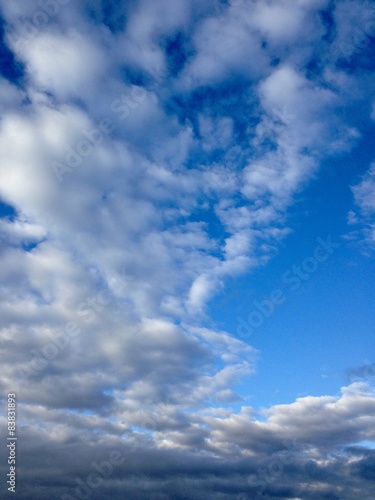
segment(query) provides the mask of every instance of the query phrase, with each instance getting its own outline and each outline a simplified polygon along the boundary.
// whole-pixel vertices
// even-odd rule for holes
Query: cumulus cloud
[[[161,404],[148,416],[139,406],[137,423],[153,430],[152,439],[130,428],[129,419],[130,409],[124,409],[119,397],[116,410],[110,413],[120,419],[108,419],[88,414],[72,413],[68,416],[60,409],[50,409],[47,415],[43,405],[30,405],[24,410],[28,423],[23,432],[25,458],[21,473],[28,484],[28,491],[20,491],[21,498],[43,496],[44,489],[53,488],[55,495],[70,495],[77,499],[84,483],[94,497],[99,493],[104,498],[135,494],[140,498],[169,496],[189,498],[248,498],[303,498],[312,499],[325,497],[350,499],[359,492],[364,499],[370,499],[373,494],[372,475],[373,450],[352,443],[374,439],[374,392],[364,384],[356,383],[342,389],[341,395],[336,397],[302,397],[291,405],[279,405],[265,410],[266,420],[259,420],[250,408],[244,407],[238,415],[223,408],[207,410],[199,415],[178,413],[171,402]],[[91,473],[100,471],[100,491],[89,478]],[[122,459],[111,466],[109,458],[115,451]],[[44,468],[43,478],[35,473]],[[32,450],[44,450],[31,457]],[[65,479],[57,482],[57,476]]]
[[[81,498],[85,490],[93,498],[252,498],[263,493],[264,498],[373,498],[372,474],[373,452],[359,443],[373,440],[374,393],[370,386],[357,383],[343,389],[340,396],[305,397],[287,405],[272,406],[259,415],[245,403],[237,385],[256,371],[257,350],[211,325],[206,313],[209,300],[224,287],[227,279],[266,262],[278,242],[289,232],[287,213],[296,196],[318,173],[323,159],[349,150],[359,136],[356,126],[338,109],[345,109],[347,93],[364,85],[365,78],[344,74],[333,64],[343,41],[351,38],[341,6],[337,3],[330,28],[324,24],[322,14],[329,2],[322,0],[299,0],[293,7],[286,1],[179,2],[142,0],[127,2],[64,2],[57,0],[48,4],[0,1],[6,43],[22,73],[16,82],[0,78],[1,113],[0,128],[0,200],[13,208],[14,215],[0,218],[1,335],[2,393],[18,391],[20,428],[23,442],[19,465],[19,498]],[[362,218],[373,216],[373,167],[352,190]],[[315,46],[322,49],[322,70],[310,71]],[[363,23],[369,19],[370,3],[362,2],[358,11]]]

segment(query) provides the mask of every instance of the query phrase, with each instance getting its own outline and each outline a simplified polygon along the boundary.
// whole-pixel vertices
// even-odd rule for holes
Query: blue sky
[[[244,394],[251,394],[252,405],[263,406],[294,400],[296,396],[303,394],[334,394],[348,379],[347,369],[369,362],[374,348],[374,288],[370,277],[374,272],[373,254],[359,250],[357,245],[347,245],[348,228],[346,215],[352,207],[352,193],[350,187],[365,170],[362,165],[374,154],[370,133],[355,149],[348,158],[336,160],[327,166],[330,172],[324,172],[306,188],[290,215],[293,225],[293,232],[286,237],[274,257],[264,266],[230,283],[222,293],[211,302],[210,317],[226,330],[236,332],[239,322],[238,318],[246,319],[250,312],[257,309],[252,302],[268,299],[273,289],[282,288],[286,301],[276,307],[274,312],[260,327],[255,329],[248,341],[261,352],[258,374],[249,378],[249,387],[244,384]],[[282,279],[283,273],[302,262],[304,258],[312,255],[318,237],[325,239],[328,234],[339,247],[328,261],[324,263],[302,283],[298,291],[293,291]]]
[[[375,450],[374,330],[375,162],[375,89],[374,84],[375,12],[371,0],[247,0],[173,1],[45,0],[25,2],[0,0],[0,252],[0,321],[3,410],[8,392],[17,393],[19,438],[17,493],[19,498],[72,500],[77,498],[198,499],[373,499]],[[7,473],[5,451],[0,452],[1,474]],[[6,433],[5,412],[0,419],[1,430]],[[8,494],[4,483],[0,497]]]

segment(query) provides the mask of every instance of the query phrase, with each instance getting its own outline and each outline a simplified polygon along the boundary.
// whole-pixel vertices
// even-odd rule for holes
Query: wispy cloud
[[[349,214],[349,223],[355,224],[360,228],[361,234],[372,247],[375,241],[375,164],[372,164],[366,174],[362,177],[361,181],[352,187],[352,191],[354,196],[354,199],[358,213],[351,211]]]

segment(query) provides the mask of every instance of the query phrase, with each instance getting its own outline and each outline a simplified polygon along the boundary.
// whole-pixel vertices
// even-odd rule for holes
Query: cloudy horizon
[[[1,498],[11,497],[7,482],[7,394],[17,394],[17,498],[28,500],[121,499],[197,499],[372,500],[375,496],[374,276],[375,216],[375,87],[374,83],[375,9],[371,0],[158,0],[45,0],[25,2],[0,0],[1,28],[0,122],[1,376]]]

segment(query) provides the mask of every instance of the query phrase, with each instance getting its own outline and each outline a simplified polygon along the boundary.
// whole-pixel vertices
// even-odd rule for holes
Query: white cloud
[[[349,61],[356,54],[360,53],[369,46],[371,37],[374,35],[374,11],[372,2],[366,0],[362,0],[358,4],[358,8],[353,10],[353,3],[349,0],[336,3],[334,13],[334,19],[336,27],[336,34],[335,39],[332,45],[332,53],[339,59],[343,59]]]
[[[359,206],[361,210],[364,215],[372,215],[375,211],[375,164],[372,164],[367,173],[363,177],[360,183],[359,183],[352,188],[356,202]]]
[[[22,92],[14,85],[9,82],[4,78],[0,78],[0,112],[3,113],[16,107],[21,105],[22,99],[24,96]]]
[[[290,196],[298,190],[301,185],[314,175],[322,156],[331,150],[332,153],[348,146],[357,135],[354,130],[343,127],[335,131],[336,121],[333,114],[327,114],[328,109],[334,110],[339,103],[339,97],[323,86],[310,81],[290,66],[279,67],[266,79],[259,86],[260,101],[265,113],[257,127],[254,143],[260,150],[260,157],[252,161],[244,170],[245,179],[244,194],[252,200],[265,195],[271,195],[274,207],[281,207],[290,201]],[[275,150],[267,151],[267,145],[271,140],[276,146]],[[262,149],[266,150],[262,155]]]
[[[285,0],[283,1],[259,2],[255,3],[251,17],[254,26],[262,32],[272,44],[285,44],[293,41],[297,39],[303,40],[306,35],[312,33],[315,37],[321,28],[311,12],[324,7],[329,3],[325,0],[307,0],[297,1],[292,4]]]
[[[25,220],[16,220],[15,222],[5,219],[0,219],[0,232],[1,238],[5,240],[9,244],[23,244],[21,243],[30,244],[36,242],[40,242],[46,235],[46,234],[42,227],[36,224],[31,223]]]
[[[297,436],[307,449],[292,449],[289,457],[296,472],[287,469],[279,484],[268,482],[269,495],[309,498],[341,492],[337,469],[342,464],[349,496],[362,491],[351,461],[356,452],[343,449],[360,441],[373,438],[374,393],[358,383],[343,390],[341,397],[300,398],[294,404],[270,407],[259,420],[253,409],[245,406],[235,386],[255,370],[256,350],[225,332],[203,328],[205,307],[213,295],[225,285],[225,279],[268,260],[277,242],[287,234],[286,213],[294,197],[319,170],[322,159],[351,147],[358,133],[340,110],[354,86],[357,93],[364,81],[333,69],[333,55],[322,41],[323,28],[318,13],[328,2],[301,0],[292,5],[285,2],[233,2],[221,6],[193,1],[126,2],[108,15],[100,2],[68,3],[46,26],[22,44],[9,34],[8,40],[17,60],[26,65],[18,87],[1,78],[2,114],[0,125],[0,197],[17,210],[14,217],[0,219],[2,267],[1,335],[5,346],[0,352],[3,392],[18,379],[23,400],[22,411],[26,483],[34,498],[43,498],[43,485],[54,484],[56,495],[74,491],[67,477],[87,477],[93,447],[99,461],[115,447],[134,455],[113,476],[117,481],[104,481],[104,498],[116,498],[115,482],[129,498],[180,497],[192,489],[196,498],[233,498],[242,491],[255,494],[247,478]],[[352,191],[364,217],[372,216],[374,210],[373,167]],[[20,12],[32,18],[34,6],[17,2],[0,2],[8,29],[20,29]],[[180,70],[174,72],[166,45],[179,35],[185,44]],[[314,47],[325,47],[321,73],[306,70]],[[360,450],[357,462],[362,474],[368,473],[368,455]],[[324,482],[312,476],[328,460]],[[97,135],[102,119],[111,122],[111,130]],[[49,467],[39,454],[34,461],[35,448],[42,447]],[[318,493],[305,493],[309,480]],[[338,5],[335,17],[345,23]],[[242,406],[237,412],[230,404]]]
[[[243,11],[234,6],[229,8],[222,16],[211,17],[201,23],[193,37],[193,42],[197,51],[196,55],[187,66],[181,77],[181,85],[189,89],[203,85],[217,84],[235,74],[242,76],[257,78],[265,72],[268,66],[268,57],[261,49],[261,40],[250,28],[247,18],[243,16]]]
[[[352,191],[354,196],[354,200],[359,210],[359,214],[357,216],[352,210],[349,214],[353,214],[350,219],[351,221],[355,215],[355,223],[363,225],[363,233],[366,241],[372,244],[375,242],[375,224],[374,220],[375,210],[375,164],[372,164],[369,169],[358,184],[352,186]]]
[[[76,97],[87,92],[97,85],[99,78],[108,71],[108,59],[103,49],[97,46],[94,40],[73,31],[69,33],[44,32],[40,34],[24,46],[20,54],[28,69],[28,73],[38,87],[42,89],[51,91],[60,99],[65,99],[72,96]]]

